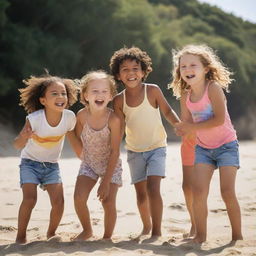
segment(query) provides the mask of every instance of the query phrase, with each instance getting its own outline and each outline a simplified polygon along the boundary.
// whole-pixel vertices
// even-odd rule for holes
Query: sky
[[[256,24],[256,1],[254,0],[199,0],[199,2],[203,2],[207,3],[211,5],[215,5],[220,8],[226,12],[234,14],[234,15],[242,18],[245,20],[252,22]]]

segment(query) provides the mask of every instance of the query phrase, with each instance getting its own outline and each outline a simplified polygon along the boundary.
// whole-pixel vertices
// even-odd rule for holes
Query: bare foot
[[[196,234],[195,233],[195,229],[191,226],[190,232],[188,233],[184,233],[183,236],[184,239],[193,238]]]
[[[205,238],[197,237],[198,236],[194,237],[191,241],[196,244],[201,244],[207,240]]]
[[[61,242],[62,240],[61,236],[57,235],[55,235],[50,237],[46,240],[49,242]]]
[[[56,235],[55,232],[53,233],[47,233],[47,234],[46,237],[47,235],[47,240],[48,240]]]
[[[26,244],[27,242],[27,241],[26,237],[17,237],[15,242],[18,244]]]
[[[241,235],[237,236],[232,236],[232,241],[243,240],[243,236]]]
[[[70,240],[74,241],[84,241],[92,237],[92,232],[90,231],[84,231],[80,233],[80,234]]]

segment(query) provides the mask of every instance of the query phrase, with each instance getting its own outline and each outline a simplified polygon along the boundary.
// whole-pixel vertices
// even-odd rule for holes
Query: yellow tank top
[[[125,116],[126,128],[125,127],[126,139],[126,149],[137,152],[143,152],[152,150],[160,147],[164,147],[167,145],[166,140],[167,136],[162,121],[160,113],[159,108],[155,108],[149,103],[147,95],[147,86],[145,83],[144,87],[145,89],[143,102],[139,106],[135,107],[129,107],[126,103],[125,89],[123,92],[123,100],[124,98],[123,107],[123,112]]]

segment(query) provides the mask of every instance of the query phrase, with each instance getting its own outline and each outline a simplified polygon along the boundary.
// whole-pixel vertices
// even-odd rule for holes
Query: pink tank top
[[[197,130],[197,144],[202,147],[210,149],[217,148],[226,143],[233,141],[237,139],[236,132],[231,122],[229,114],[227,110],[227,107],[225,103],[225,120],[223,124],[219,126],[202,130]],[[188,93],[186,101],[186,105],[192,115],[193,120],[195,123],[204,121],[212,118],[213,114],[212,105],[208,96],[208,91],[209,85],[207,85],[204,94],[200,100],[196,102],[190,102],[190,92]]]

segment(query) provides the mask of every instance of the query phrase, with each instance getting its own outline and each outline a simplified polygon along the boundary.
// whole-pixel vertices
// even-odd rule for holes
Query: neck
[[[58,111],[53,111],[46,108],[44,110],[46,119],[48,123],[52,126],[57,126],[59,123],[62,117],[62,113],[64,112],[60,111],[62,112]]]
[[[94,109],[88,106],[88,111],[90,115],[95,117],[99,117],[99,118],[105,115],[108,110],[107,107],[103,109]]]
[[[139,84],[135,87],[126,87],[126,92],[130,95],[135,95],[137,94],[144,88],[142,83]]]

